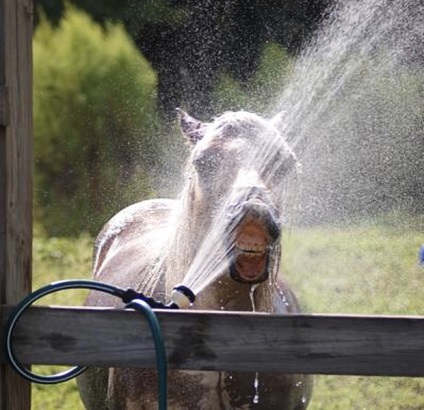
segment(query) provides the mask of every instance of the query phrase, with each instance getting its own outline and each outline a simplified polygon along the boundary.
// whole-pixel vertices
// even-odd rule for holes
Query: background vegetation
[[[134,202],[142,195],[147,198],[154,193],[146,171],[153,168],[159,155],[155,136],[159,133],[159,122],[156,110],[156,97],[157,77],[150,65],[137,51],[122,26],[109,24],[102,27],[95,23],[84,13],[69,6],[59,26],[54,28],[44,17],[38,26],[34,39],[34,128],[36,167],[35,180],[36,218],[41,220],[49,233],[54,235],[66,233],[73,234],[86,230],[96,231],[111,213],[129,202]]]
[[[34,122],[36,167],[35,172],[35,201],[34,216],[49,235],[76,235],[84,230],[94,235],[106,220],[118,210],[131,203],[161,194],[176,195],[183,161],[186,154],[181,138],[176,138],[175,119],[170,124],[158,106],[158,87],[157,74],[145,57],[139,52],[121,24],[95,23],[87,14],[68,5],[58,25],[51,24],[42,13],[34,37]],[[216,112],[241,109],[264,112],[290,73],[292,60],[288,52],[275,42],[264,45],[256,72],[248,82],[241,82],[228,70],[217,71],[210,97],[213,102],[210,108]],[[180,104],[190,104],[181,100]]]
[[[302,6],[288,3],[281,7],[267,1],[261,6],[231,0],[222,3],[205,2],[200,9],[186,2],[164,2],[109,2],[105,4],[88,1],[80,4],[91,16],[67,3],[39,1],[39,17],[34,39],[34,106],[36,166],[35,173],[35,217],[50,235],[76,235],[84,230],[94,234],[111,215],[129,203],[159,195],[175,196],[179,189],[181,171],[186,152],[175,126],[175,108],[179,106],[206,120],[226,110],[246,109],[267,115],[277,103],[285,86],[293,81],[297,51],[308,39],[315,29],[327,2],[301,2]],[[419,56],[399,66],[392,57],[382,56],[381,63],[376,56],[361,57],[363,64],[340,89],[330,105],[303,140],[309,142],[307,147],[296,146],[296,151],[305,166],[300,181],[301,222],[308,223],[373,215],[397,209],[418,214],[424,212],[424,163],[423,104],[423,71],[419,67]],[[281,19],[265,34],[263,16],[270,16],[276,12]],[[346,57],[357,65],[359,57],[353,54]],[[294,106],[284,107],[295,112],[297,102],[293,101]],[[309,98],[319,99],[321,94],[317,92]],[[289,129],[292,134],[303,130]],[[319,100],[311,108],[319,108]]]
[[[307,311],[317,313],[401,314],[414,314],[423,315],[421,282],[424,268],[418,264],[418,250],[421,243],[424,226],[423,218],[400,220],[401,215],[394,215],[385,222],[374,223],[371,227],[367,224],[352,225],[346,228],[334,227],[285,230],[284,244],[283,270]],[[311,410],[360,410],[366,409],[417,410],[424,408],[424,380],[419,378],[324,376],[316,376]],[[35,288],[52,281],[64,278],[88,278],[91,264],[91,239],[87,235],[72,239],[64,238],[48,238],[37,234],[34,244],[34,284]],[[38,410],[82,410],[75,384],[71,381],[57,386],[33,385],[33,409]],[[85,295],[64,292],[55,295],[55,299],[45,302],[49,304],[80,304]]]
[[[164,115],[169,119],[173,118],[174,108],[183,105],[198,117],[209,117],[213,114],[211,93],[218,74],[223,71],[227,72],[238,81],[246,83],[257,70],[264,45],[273,41],[294,54],[310,36],[319,23],[320,19],[330,0],[315,0],[301,1],[293,0],[277,1],[235,0],[194,2],[187,0],[165,0],[147,1],[125,0],[35,0],[35,5],[41,6],[51,22],[58,25],[69,2],[86,11],[97,22],[103,24],[109,20],[122,22],[138,48],[150,62],[158,75],[158,89],[159,105]]]

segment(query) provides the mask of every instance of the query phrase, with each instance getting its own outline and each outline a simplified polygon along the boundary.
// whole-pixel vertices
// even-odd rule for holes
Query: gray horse
[[[300,311],[295,296],[279,273],[281,232],[282,183],[297,164],[296,157],[278,132],[274,122],[248,112],[227,112],[210,123],[202,123],[180,110],[180,125],[191,150],[186,168],[184,188],[178,200],[160,199],[144,201],[125,208],[107,223],[96,239],[93,270],[95,279],[124,287],[130,287],[163,301],[168,300],[174,285],[185,282],[191,267],[195,264],[203,274],[200,281],[194,278],[189,285],[198,294],[192,309],[210,310],[257,311],[281,314],[287,314]],[[311,376],[273,373],[185,371],[171,370],[169,374],[168,389],[168,405],[170,409],[306,409],[313,389]],[[157,378],[154,369],[92,368],[79,378],[78,383],[81,397],[87,409],[157,409]],[[94,292],[88,296],[87,306],[121,306],[114,298]]]

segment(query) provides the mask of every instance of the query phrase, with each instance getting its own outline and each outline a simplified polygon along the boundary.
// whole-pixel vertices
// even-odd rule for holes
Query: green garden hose
[[[89,280],[66,280],[49,284],[30,294],[19,303],[11,314],[6,325],[4,342],[7,359],[13,368],[23,377],[31,382],[42,384],[54,384],[67,381],[83,373],[88,368],[84,366],[76,366],[63,372],[52,375],[38,375],[29,370],[18,361],[14,352],[12,341],[13,331],[20,317],[34,302],[49,294],[59,291],[73,289],[85,289],[98,291],[118,297],[125,303],[125,309],[133,309],[143,313],[147,319],[155,345],[157,372],[158,370],[158,410],[166,410],[167,404],[167,366],[166,353],[161,330],[155,313],[152,308],[178,309],[180,305],[174,302],[166,305],[131,289],[124,289],[101,282]],[[175,300],[183,299],[184,307],[194,302],[195,297],[191,290],[181,285],[174,288],[174,293],[180,294]]]

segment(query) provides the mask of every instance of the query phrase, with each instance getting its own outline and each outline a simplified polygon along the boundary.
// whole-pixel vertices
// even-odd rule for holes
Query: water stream
[[[422,117],[423,113],[424,83],[423,71],[424,57],[424,4],[418,0],[359,0],[361,1],[338,1],[317,34],[298,57],[291,80],[284,88],[273,111],[286,111],[280,128],[301,160],[304,171],[298,180],[299,200],[296,219],[311,222],[369,216],[379,211],[398,209],[417,211],[417,195],[422,195],[424,180],[422,175],[424,142]]]
[[[259,374],[257,371],[255,374],[254,384],[255,394],[252,400],[254,404],[258,404],[259,402]],[[250,294],[249,294],[252,306],[252,312],[256,312],[256,308],[254,296],[255,291],[258,286],[257,284],[251,286]]]
[[[423,125],[424,77],[423,73],[424,53],[424,4],[419,0],[365,0],[353,1],[346,0],[337,2],[325,20],[317,34],[297,57],[291,79],[282,89],[278,102],[270,109],[270,113],[284,112],[278,127],[302,163],[302,172],[286,184],[281,183],[282,197],[297,197],[297,205],[286,207],[284,214],[290,224],[352,219],[395,209],[420,212],[424,201],[419,201],[423,196],[424,142]],[[196,293],[213,280],[224,269],[226,252],[221,243],[225,204],[217,214],[211,229],[202,244],[184,282]],[[270,145],[265,144],[252,157],[255,165],[264,168],[270,165],[273,152]],[[274,164],[271,173],[277,173],[281,164]]]

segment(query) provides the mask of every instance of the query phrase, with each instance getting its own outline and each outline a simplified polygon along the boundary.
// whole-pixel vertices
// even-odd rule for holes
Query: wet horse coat
[[[179,200],[158,199],[140,202],[122,210],[107,223],[96,239],[93,271],[95,279],[125,287],[130,287],[166,302],[173,286],[182,282],[191,265],[199,255],[203,244],[208,248],[204,254],[223,262],[211,271],[211,281],[198,293],[193,309],[256,311],[283,314],[298,312],[299,308],[295,296],[279,273],[281,230],[282,181],[296,165],[296,158],[279,134],[273,123],[253,114],[245,112],[229,112],[205,124],[180,111],[181,127],[191,147],[186,173],[186,183]],[[303,375],[290,375],[273,373],[178,371],[169,371],[168,404],[170,409],[306,409],[311,393],[311,377]],[[157,382],[155,371],[148,369],[94,369],[89,370],[79,378],[78,384],[83,401],[87,409],[157,409]],[[97,306],[120,306],[114,298],[94,292],[88,296],[87,304]],[[211,229],[218,233],[217,240],[210,241]],[[259,154],[265,161],[257,161]]]

